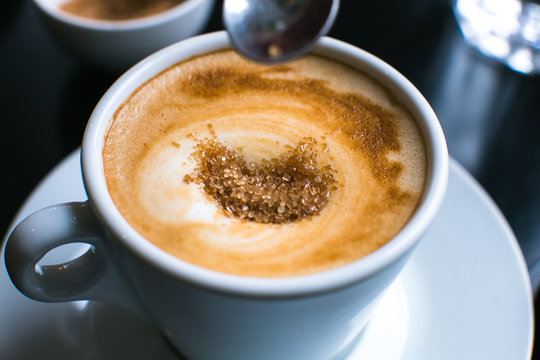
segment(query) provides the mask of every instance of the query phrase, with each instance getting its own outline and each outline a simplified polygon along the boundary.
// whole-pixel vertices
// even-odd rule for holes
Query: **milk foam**
[[[386,90],[367,76],[344,65],[322,57],[310,56],[283,66],[267,67],[245,61],[230,50],[188,60],[165,71],[138,89],[117,112],[110,126],[103,153],[105,170],[110,193],[119,210],[134,228],[155,245],[181,259],[213,270],[240,275],[268,277],[293,276],[327,270],[359,259],[388,242],[405,224],[415,209],[423,187],[426,162],[424,144],[417,127],[408,112],[393,101]],[[183,182],[184,177],[193,172],[196,165],[192,155],[195,146],[202,140],[214,136],[222,143],[237,149],[249,162],[278,157],[307,137],[317,139],[317,162],[333,166],[338,187],[331,195],[328,205],[316,216],[289,224],[263,224],[240,220],[228,215],[196,184]]]

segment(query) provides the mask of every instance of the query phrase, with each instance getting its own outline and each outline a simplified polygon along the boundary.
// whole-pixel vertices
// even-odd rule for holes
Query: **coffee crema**
[[[159,74],[138,88],[115,113],[108,130],[103,151],[105,173],[110,194],[118,209],[135,230],[155,245],[174,256],[196,265],[220,272],[253,277],[283,277],[303,275],[332,269],[355,261],[383,246],[397,234],[415,211],[422,193],[426,171],[426,150],[417,125],[409,112],[394,100],[387,90],[367,75],[344,64],[321,56],[311,55],[284,65],[267,66],[250,62],[229,49],[185,60]]]
[[[72,14],[83,17],[100,20],[126,20],[154,15],[172,8],[186,0],[69,0],[60,6],[61,9]]]

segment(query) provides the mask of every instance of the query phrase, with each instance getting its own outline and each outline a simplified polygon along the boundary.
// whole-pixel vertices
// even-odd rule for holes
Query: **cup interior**
[[[150,56],[126,72],[104,95],[92,114],[83,139],[82,152],[83,177],[89,198],[98,216],[124,246],[141,259],[173,277],[217,291],[236,294],[248,294],[252,296],[300,296],[312,293],[323,292],[355,283],[383,269],[404,256],[414,247],[434,217],[444,196],[448,174],[448,156],[444,135],[434,112],[419,91],[402,75],[383,61],[358,48],[335,39],[321,38],[312,52],[338,60],[367,73],[389,89],[393,96],[411,112],[418,124],[425,141],[428,165],[425,185],[419,206],[406,225],[395,238],[371,254],[350,264],[325,272],[295,277],[266,279],[243,277],[214,272],[185,262],[161,250],[142,237],[129,225],[116,208],[108,192],[103,167],[102,150],[109,123],[115,111],[135,89],[160,72],[182,60],[198,55],[231,47],[228,36],[225,32],[217,32],[191,38],[172,45]]]
[[[38,7],[49,16],[59,21],[67,23],[74,26],[92,29],[109,31],[128,30],[140,29],[147,27],[151,27],[158,24],[169,21],[175,18],[184,16],[187,14],[200,3],[208,0],[186,0],[171,8],[155,14],[144,17],[122,20],[107,20],[93,19],[75,15],[71,13],[61,9],[61,6],[71,0],[33,0]]]

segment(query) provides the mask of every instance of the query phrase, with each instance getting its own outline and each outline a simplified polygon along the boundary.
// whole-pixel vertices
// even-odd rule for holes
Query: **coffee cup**
[[[88,64],[115,71],[124,71],[145,57],[163,47],[200,33],[206,25],[210,17],[215,4],[215,0],[186,0],[173,7],[148,16],[122,19],[92,18],[64,10],[63,6],[67,4],[69,0],[34,0],[33,2],[51,35],[64,48],[80,60]],[[131,8],[141,7],[144,2],[132,3]],[[112,2],[96,1],[99,6]],[[128,3],[122,5],[127,9]],[[86,2],[87,6],[93,3]]]
[[[128,104],[150,86],[151,92],[141,98],[152,99],[152,80],[158,78],[179,63],[191,65],[191,59],[205,61],[208,54],[223,53],[232,47],[225,32],[217,32],[188,39],[158,51],[127,71],[105,94],[90,117],[82,143],[81,160],[83,179],[88,198],[86,202],[60,204],[35,212],[15,227],[6,244],[5,259],[8,272],[15,286],[28,297],[45,302],[84,300],[110,301],[131,309],[158,327],[169,342],[183,355],[191,359],[331,359],[345,354],[363,329],[378,301],[400,273],[437,212],[445,193],[448,173],[448,156],[444,137],[438,120],[427,102],[412,84],[388,64],[361,49],[331,38],[322,38],[313,50],[313,54],[339,63],[341,67],[359,72],[385,90],[375,91],[414,119],[423,144],[425,159],[425,173],[417,202],[396,234],[375,250],[354,260],[299,272],[292,266],[284,273],[245,273],[233,267],[223,269],[178,256],[150,240],[144,229],[131,220],[113,198],[107,163],[108,150],[113,124]],[[227,229],[229,222],[258,229],[267,226],[275,228],[302,226],[312,227],[333,211],[328,204],[320,213],[307,215],[308,219],[295,220],[290,223],[252,224],[251,219],[240,219],[215,205],[211,210],[199,209],[198,214],[214,214],[206,224],[213,227],[215,221],[226,221],[219,228]],[[38,262],[46,253],[64,244],[75,242],[87,243],[91,246],[84,255],[64,264],[39,266]],[[214,140],[224,134],[220,120],[207,125],[209,136],[190,133],[185,136],[195,142],[206,136],[203,150],[221,149]],[[331,94],[339,94],[331,102],[336,104],[351,98],[350,94],[339,89],[329,90],[323,82],[309,80],[318,102]],[[345,197],[349,180],[339,176],[340,166],[336,169],[337,193]],[[187,90],[199,92],[199,78],[191,76]],[[202,97],[214,98],[218,79],[211,78],[212,90]],[[229,67],[223,89],[234,89]],[[233,265],[236,257],[229,254],[217,262]],[[286,64],[273,68],[279,74],[289,71]],[[328,144],[319,144],[322,148],[339,149],[329,138]],[[187,187],[195,185],[181,176],[178,181]],[[184,149],[186,144],[173,141],[170,147]],[[286,85],[296,89],[302,84],[287,80]],[[118,136],[131,132],[130,126],[124,126]],[[241,64],[240,71],[258,65]],[[317,228],[318,237],[324,237],[325,229]],[[209,247],[200,253],[203,258],[210,253]],[[336,225],[345,213],[337,212]],[[229,136],[230,141],[249,135]],[[193,231],[185,231],[188,242]],[[203,194],[202,199],[213,199],[209,194]],[[260,88],[262,77],[254,82]],[[309,232],[294,232],[296,237]],[[295,133],[292,125],[290,130],[280,132]],[[291,176],[280,175],[287,182]],[[143,216],[152,224],[152,217]],[[130,149],[120,153],[133,154]]]

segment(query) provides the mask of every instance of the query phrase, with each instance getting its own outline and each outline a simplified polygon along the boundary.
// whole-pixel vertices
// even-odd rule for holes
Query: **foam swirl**
[[[147,239],[166,251],[186,261],[221,272],[260,277],[293,276],[327,270],[356,260],[384,245],[401,229],[416,208],[424,182],[426,161],[423,141],[411,115],[391,98],[385,89],[366,75],[337,62],[318,56],[310,56],[283,66],[265,66],[247,62],[231,51],[223,51],[187,60],[166,70],[139,88],[116,113],[111,123],[103,152],[105,169],[109,190],[118,208],[131,225]],[[317,159],[322,166],[331,165],[338,187],[318,215],[287,224],[265,224],[236,219],[225,214],[222,208],[206,196],[199,183],[181,181],[198,167],[193,155],[201,139],[213,137],[233,148],[248,161],[259,162],[263,159],[278,158],[309,136],[317,141]]]

